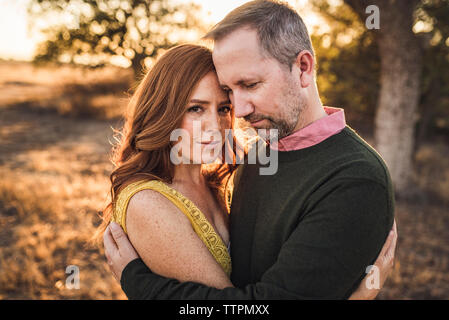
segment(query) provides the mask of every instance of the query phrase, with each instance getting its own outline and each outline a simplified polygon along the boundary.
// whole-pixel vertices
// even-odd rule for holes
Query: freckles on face
[[[231,114],[232,106],[226,93],[220,88],[216,74],[210,71],[204,78],[200,80],[196,87],[193,91],[181,124],[181,129],[185,130],[189,135],[189,139],[191,154],[196,151],[195,147],[201,149],[202,155],[204,150],[221,148],[225,141],[225,130],[232,128],[232,119]],[[186,143],[186,141],[181,141],[181,143]]]
[[[231,128],[232,119],[231,114],[232,107],[228,95],[219,85],[216,73],[210,72],[200,80],[191,95],[190,100],[186,108],[186,112],[182,121],[181,128],[188,130],[193,130],[194,122],[197,121],[201,123],[201,132],[212,131],[223,131]]]

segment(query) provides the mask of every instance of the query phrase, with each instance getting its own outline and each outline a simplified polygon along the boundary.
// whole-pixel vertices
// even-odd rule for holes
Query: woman
[[[127,233],[131,242],[143,260],[155,273],[182,281],[192,281],[218,288],[232,287],[229,277],[231,270],[231,259],[228,251],[229,243],[228,223],[229,197],[233,174],[237,168],[235,164],[237,144],[234,137],[227,135],[227,129],[234,129],[234,115],[232,106],[226,94],[219,85],[210,50],[204,47],[193,45],[184,45],[173,48],[164,54],[145,77],[132,98],[121,142],[115,153],[116,168],[111,175],[111,192],[112,200],[104,212],[104,219],[101,230],[105,230],[111,220],[119,223]],[[362,286],[349,298],[354,299],[373,299],[377,293]],[[169,141],[172,133],[181,128],[185,134],[180,141]],[[381,264],[382,280],[391,269]],[[227,160],[234,159],[234,163],[224,163],[225,154]],[[380,256],[385,261],[385,247]]]

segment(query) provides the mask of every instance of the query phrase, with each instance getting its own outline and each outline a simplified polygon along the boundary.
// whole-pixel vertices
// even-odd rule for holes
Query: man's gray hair
[[[285,3],[277,1],[265,0],[256,0],[247,3],[233,10],[221,21],[212,28],[204,37],[206,39],[219,40],[236,30],[243,27],[249,27],[255,29],[258,35],[259,41],[264,51],[284,65],[288,66],[290,69],[298,54],[304,50],[308,50],[314,57],[314,53],[309,34],[303,21],[297,12]]]

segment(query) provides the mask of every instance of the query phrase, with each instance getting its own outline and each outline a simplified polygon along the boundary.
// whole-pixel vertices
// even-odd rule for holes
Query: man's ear
[[[315,60],[313,55],[307,50],[302,50],[297,56],[293,64],[298,68],[299,72],[301,87],[306,88],[314,83],[314,78]]]

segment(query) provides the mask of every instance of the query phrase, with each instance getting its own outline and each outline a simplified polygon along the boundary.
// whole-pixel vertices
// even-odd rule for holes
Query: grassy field
[[[26,63],[0,61],[0,299],[127,299],[109,272],[102,249],[86,245],[99,221],[98,213],[108,201],[108,176],[112,168],[109,160],[110,142],[112,138],[112,127],[119,128],[121,110],[126,103],[126,91],[132,83],[131,73],[120,69],[110,68],[103,70],[84,70],[67,67],[35,69]],[[416,183],[417,197],[412,201],[397,203],[397,217],[399,236],[395,269],[378,299],[449,299],[449,139],[436,138],[421,147],[416,156]],[[80,271],[80,289],[66,289],[66,267],[70,265],[77,265]]]

